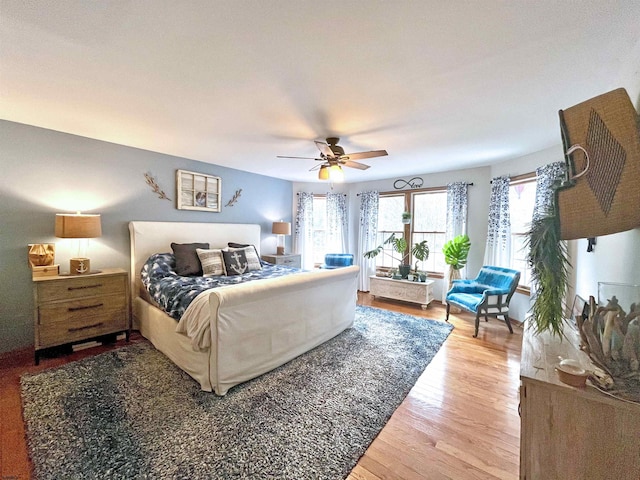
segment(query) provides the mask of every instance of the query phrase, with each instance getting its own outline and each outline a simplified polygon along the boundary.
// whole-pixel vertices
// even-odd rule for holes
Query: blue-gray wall
[[[262,252],[275,251],[276,239],[271,233],[271,222],[282,219],[291,222],[292,202],[292,182],[183,158],[166,155],[6,121],[0,122],[0,353],[33,345],[33,306],[31,273],[27,261],[27,243],[56,242],[56,261],[63,270],[68,270],[68,259],[74,254],[72,240],[54,238],[55,213],[79,211],[102,214],[103,236],[90,241],[88,254],[94,268],[118,267],[130,269],[128,221],[135,220],[244,223],[256,223],[262,226]],[[222,207],[220,213],[176,210],[175,173],[178,168],[222,177]],[[147,172],[153,175],[162,189],[173,201],[160,200],[144,180]],[[239,200],[231,207],[224,206],[238,189],[243,189]]]

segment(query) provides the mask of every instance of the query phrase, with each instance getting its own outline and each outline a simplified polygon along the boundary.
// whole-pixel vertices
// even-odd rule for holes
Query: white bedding
[[[177,325],[175,331],[188,337],[193,349],[202,351],[208,349],[211,345],[210,323],[209,296],[211,291],[204,291],[195,298],[187,308]]]

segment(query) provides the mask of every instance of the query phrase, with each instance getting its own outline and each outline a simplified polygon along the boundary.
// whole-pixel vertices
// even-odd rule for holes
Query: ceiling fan
[[[355,161],[367,158],[371,158],[388,155],[387,150],[380,150],[345,154],[344,150],[341,146],[337,145],[340,139],[337,137],[327,137],[326,142],[318,141],[314,141],[320,152],[319,157],[301,157],[279,156],[276,158],[310,159],[322,162],[322,164],[314,166],[310,171],[319,169],[318,179],[323,180],[341,181],[344,177],[342,166],[364,170],[370,168],[368,165]]]

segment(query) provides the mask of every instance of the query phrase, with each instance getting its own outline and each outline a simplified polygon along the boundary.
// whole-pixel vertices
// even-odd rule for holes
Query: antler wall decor
[[[171,200],[159,186],[156,181],[150,173],[144,173],[144,176],[147,184],[152,188],[153,192],[157,194],[160,199],[165,199],[171,201]]]
[[[232,207],[238,200],[241,195],[242,189],[238,189],[233,196],[225,206],[228,207]]]

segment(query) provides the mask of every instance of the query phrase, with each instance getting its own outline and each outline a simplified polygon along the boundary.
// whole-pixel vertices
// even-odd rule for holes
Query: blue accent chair
[[[514,333],[509,318],[509,302],[517,287],[521,275],[519,271],[501,267],[489,266],[483,266],[474,280],[454,279],[451,287],[446,296],[446,322],[449,318],[450,305],[475,313],[475,331],[474,338],[478,336],[479,319],[482,314],[487,322],[489,316],[503,318],[510,332]]]
[[[340,253],[330,253],[325,255],[324,263],[320,268],[328,269],[332,269],[349,266],[353,265],[354,258],[354,254]]]

